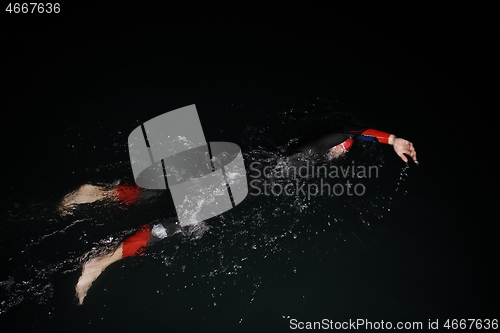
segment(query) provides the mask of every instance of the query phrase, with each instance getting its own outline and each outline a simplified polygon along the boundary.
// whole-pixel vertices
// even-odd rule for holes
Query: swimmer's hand
[[[407,163],[409,159],[404,155],[406,154],[412,158],[414,162],[418,165],[415,148],[414,148],[412,143],[410,141],[391,135],[389,139],[389,144],[393,145],[394,149],[396,153],[403,161]]]

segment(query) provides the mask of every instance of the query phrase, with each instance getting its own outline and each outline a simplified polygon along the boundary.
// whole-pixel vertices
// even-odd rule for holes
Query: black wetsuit
[[[350,139],[362,141],[381,142],[387,143],[390,135],[391,134],[357,125],[349,125],[336,128],[319,136],[299,143],[289,149],[290,154],[300,153],[321,154],[326,154],[330,148],[334,147]],[[124,257],[142,254],[146,246],[159,240],[173,235],[179,232],[182,232],[182,228],[179,223],[177,216],[163,220],[155,221],[149,224],[144,225],[134,234],[125,240],[123,254]]]
[[[349,139],[354,139],[364,141],[378,142],[378,140],[375,136],[362,134],[370,128],[357,125],[347,125],[345,126],[336,128],[314,138],[303,141],[298,143],[294,146],[290,147],[289,152],[291,154],[300,153],[325,154],[331,148]]]

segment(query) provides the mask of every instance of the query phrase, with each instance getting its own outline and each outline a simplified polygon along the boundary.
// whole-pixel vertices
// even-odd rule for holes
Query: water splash
[[[189,290],[200,287],[202,296],[199,301],[193,301],[190,306],[192,311],[197,307],[219,307],[225,298],[237,291],[245,303],[238,321],[243,323],[248,312],[258,301],[263,289],[270,281],[268,273],[261,269],[281,260],[285,270],[279,274],[301,274],[302,266],[294,256],[298,253],[313,253],[320,259],[328,252],[340,255],[346,243],[357,244],[366,240],[351,226],[359,224],[364,228],[375,228],[377,223],[371,217],[382,218],[392,202],[393,194],[387,192],[378,179],[373,182],[373,192],[365,197],[347,199],[318,197],[311,200],[300,195],[268,197],[260,196],[250,196],[235,209],[212,220],[186,226],[185,233],[166,238],[162,243],[151,247],[145,256],[152,259],[154,268],[164,272],[166,289],[175,287],[181,290]],[[29,263],[27,268],[11,272],[0,281],[0,289],[3,293],[0,303],[0,314],[26,300],[33,300],[42,304],[49,304],[56,287],[51,277],[61,273],[70,280],[81,267],[82,262],[111,249],[134,230],[130,225],[118,231],[121,222],[105,209],[92,213],[92,217],[76,216],[63,219],[61,224],[53,221],[50,212],[40,213],[48,204],[33,199],[34,207],[22,217],[26,223],[46,223],[47,227],[33,231],[23,247],[21,262]],[[286,185],[294,181],[288,177],[276,177],[301,162],[283,155],[289,146],[303,137],[306,128],[314,128],[320,124],[325,127],[339,119],[345,120],[353,117],[349,113],[334,107],[326,115],[315,111],[321,102],[314,101],[307,109],[293,108],[258,119],[262,126],[249,126],[245,131],[244,143],[259,149],[248,149],[243,153],[246,165],[256,162],[269,167],[270,176],[264,179],[272,184]],[[66,246],[60,249],[65,259],[44,258],[46,262],[40,261],[32,262],[28,257],[40,247],[48,247],[49,243],[62,237],[71,237],[78,246]],[[86,175],[102,179],[103,170],[111,170],[115,173],[125,174],[128,160],[118,161],[108,161],[86,167]],[[71,143],[72,158],[78,160],[76,154],[89,138],[84,135],[76,135]],[[407,167],[401,170],[394,189],[395,194],[404,190],[404,181],[408,178]],[[273,133],[276,123],[290,127],[289,133]],[[117,133],[111,137],[111,141],[116,141],[124,135]],[[68,295],[65,300],[70,303],[75,295]],[[106,228],[108,223],[115,223],[115,228]],[[201,196],[201,200],[211,200],[210,196]],[[10,218],[19,223],[17,215]],[[181,282],[170,282],[179,277]],[[236,176],[228,173],[229,180]],[[158,289],[159,294],[168,293]]]

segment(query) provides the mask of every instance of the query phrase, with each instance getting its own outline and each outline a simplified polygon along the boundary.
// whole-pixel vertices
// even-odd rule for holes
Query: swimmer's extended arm
[[[291,149],[292,153],[299,152],[319,154],[329,152],[338,145],[340,151],[345,151],[349,149],[352,144],[352,139],[362,141],[377,142],[392,145],[396,153],[403,161],[407,162],[408,160],[404,154],[408,155],[417,163],[415,150],[412,143],[402,138],[398,138],[393,134],[362,126],[356,125],[346,125],[346,126],[335,128],[317,137],[302,142]]]
[[[414,162],[418,164],[415,150],[411,142],[402,138],[399,138],[392,134],[375,129],[365,128],[358,126],[353,125],[351,126],[345,126],[344,130],[349,132],[356,139],[362,141],[375,141],[386,144],[392,145],[396,153],[404,162],[408,162],[408,159],[405,154],[409,155],[413,160]]]
[[[119,245],[115,251],[94,258],[88,261],[83,265],[82,274],[79,279],[76,286],[76,292],[80,306],[83,302],[92,284],[105,269],[114,262],[126,257],[138,255],[142,255],[147,244],[151,236],[149,225],[144,225],[135,233]]]

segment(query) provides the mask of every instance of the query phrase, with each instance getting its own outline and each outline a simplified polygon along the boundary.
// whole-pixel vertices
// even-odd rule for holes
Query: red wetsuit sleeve
[[[365,129],[361,134],[361,135],[372,136],[376,138],[380,143],[388,144],[389,142],[390,133],[388,133],[374,129]]]
[[[121,203],[128,205],[132,204],[137,201],[141,191],[139,187],[135,185],[127,184],[122,184],[117,186],[114,190],[117,198]]]
[[[139,255],[143,255],[148,242],[151,236],[150,228],[149,225],[143,225],[138,231],[131,236],[126,239],[123,243],[122,256],[123,258],[131,256]]]

